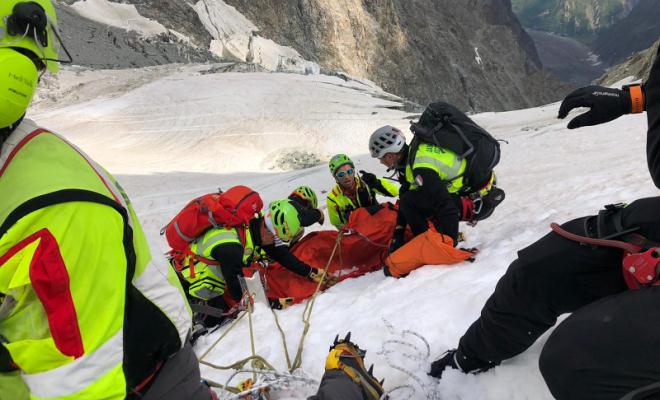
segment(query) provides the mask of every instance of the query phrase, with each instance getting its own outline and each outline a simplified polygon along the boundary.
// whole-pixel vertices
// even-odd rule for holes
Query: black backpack
[[[437,102],[429,105],[420,117],[419,122],[411,124],[410,128],[415,136],[411,144],[411,155],[415,154],[420,141],[432,144],[452,151],[461,157],[466,159],[467,165],[462,177],[464,184],[459,194],[467,195],[479,190],[488,184],[494,167],[499,163],[501,151],[499,142],[466,115],[455,107],[445,102]],[[407,161],[411,167],[414,163],[414,156]]]

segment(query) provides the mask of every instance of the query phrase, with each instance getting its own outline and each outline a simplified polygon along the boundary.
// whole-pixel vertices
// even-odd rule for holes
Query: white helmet
[[[372,157],[380,159],[387,153],[398,153],[405,146],[405,137],[400,130],[390,125],[386,125],[378,129],[374,132],[372,134],[369,141],[369,149]]]

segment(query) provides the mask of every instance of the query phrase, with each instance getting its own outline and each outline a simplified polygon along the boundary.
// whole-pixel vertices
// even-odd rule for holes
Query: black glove
[[[394,231],[391,242],[390,241],[389,252],[391,254],[394,252],[404,244],[404,238],[405,228],[401,227],[397,227]]]
[[[571,120],[568,125],[569,129],[595,125],[611,121],[619,117],[632,111],[632,103],[629,91],[608,88],[600,86],[588,86],[576,90],[571,93],[563,100],[557,117],[561,119],[565,118],[572,109],[580,107],[589,107],[591,110],[576,117]]]
[[[367,185],[372,188],[376,186],[379,182],[378,179],[375,174],[367,172],[363,170],[359,170],[361,180]]]
[[[453,350],[449,350],[443,354],[441,358],[431,363],[431,368],[428,374],[433,377],[440,379],[444,371],[447,367],[451,367],[453,369],[460,369],[456,363],[455,356],[456,351],[454,348]]]

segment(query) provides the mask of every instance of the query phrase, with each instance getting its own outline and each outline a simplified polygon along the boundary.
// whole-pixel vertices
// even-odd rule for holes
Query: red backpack
[[[170,253],[174,258],[176,266],[180,269],[182,258],[190,253],[188,244],[212,227],[237,227],[245,225],[263,208],[263,202],[258,193],[246,186],[235,186],[224,192],[214,193],[201,196],[192,200],[161,230],[161,235],[165,235],[167,241],[172,249]],[[206,262],[211,260],[202,260]]]

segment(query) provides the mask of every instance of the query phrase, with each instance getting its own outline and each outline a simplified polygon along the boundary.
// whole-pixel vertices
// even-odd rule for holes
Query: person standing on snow
[[[0,398],[16,400],[33,399],[179,399],[208,400],[213,395],[200,381],[199,364],[187,340],[191,326],[191,314],[174,270],[152,258],[144,234],[127,196],[111,175],[82,151],[58,135],[23,117],[35,92],[40,72],[58,72],[58,47],[61,43],[56,30],[57,16],[51,0],[6,0],[0,3],[0,107],[0,248]]]
[[[660,365],[658,356],[660,347],[660,290],[658,268],[660,233],[660,196],[636,200],[628,205],[610,205],[596,215],[570,221],[518,253],[518,259],[512,263],[481,311],[481,317],[473,323],[460,340],[457,349],[449,351],[431,365],[430,375],[440,378],[447,366],[465,372],[478,372],[486,370],[525,351],[566,312],[573,314],[558,325],[544,346],[539,361],[540,370],[551,393],[557,399],[605,400],[612,399],[650,399],[660,397]],[[587,106],[590,110],[568,122],[569,129],[609,122],[625,114],[647,112],[648,126],[646,151],[649,170],[656,187],[660,188],[660,53],[655,59],[648,81],[643,85],[630,85],[621,90],[595,86],[581,88],[568,95],[561,104],[558,118],[565,118],[571,109]],[[604,246],[600,239],[614,240],[629,245],[640,245],[641,249],[628,256],[618,248]],[[641,242],[639,234],[647,239]]]
[[[361,177],[356,176],[355,166],[352,160],[344,154],[337,154],[330,159],[329,164],[329,169],[337,184],[333,188],[327,196],[326,201],[330,222],[340,231],[347,222],[351,212],[361,207],[367,207],[374,206],[379,204],[376,198],[376,194],[380,194],[384,196],[393,197],[398,196],[399,192],[398,188],[393,184],[382,178],[378,178],[373,174],[364,171],[360,171]]]
[[[466,169],[467,161],[450,150],[439,147],[433,144],[422,142],[415,146],[409,146],[402,132],[393,126],[386,125],[373,132],[369,141],[370,154],[390,170],[395,170],[401,185],[397,222],[390,245],[391,254],[404,244],[405,227],[409,225],[415,237],[429,230],[429,219],[438,233],[448,236],[456,246],[459,233],[459,220],[482,220],[491,215],[494,209],[504,198],[504,192],[494,186],[494,172],[482,189],[473,195],[460,197],[457,193],[463,188],[463,180],[462,176]],[[474,199],[480,199],[480,206],[475,212]],[[407,160],[414,160],[412,165]],[[423,114],[420,123],[425,118]]]

